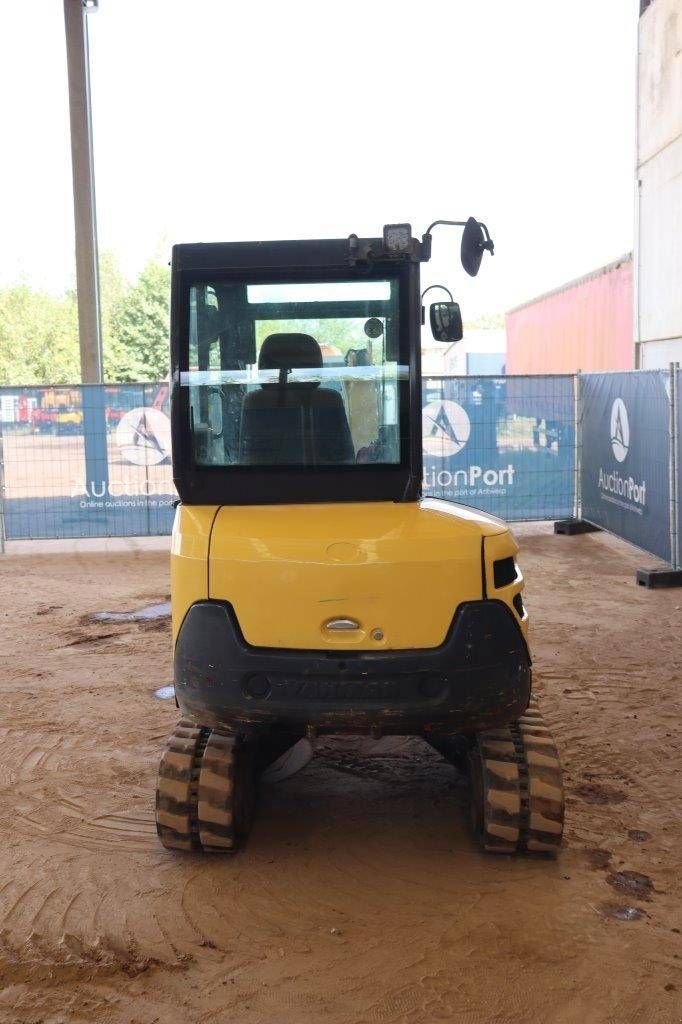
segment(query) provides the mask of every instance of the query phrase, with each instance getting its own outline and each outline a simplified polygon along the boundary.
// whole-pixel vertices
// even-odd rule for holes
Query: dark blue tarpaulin
[[[582,375],[580,379],[582,419],[581,489],[583,518],[631,542],[646,551],[667,561],[671,559],[670,532],[670,447],[670,375],[666,370],[645,371]]]
[[[170,533],[176,496],[172,481],[168,384],[144,384],[0,389],[0,426],[2,430],[5,531],[7,539],[34,539],[160,535]]]
[[[424,493],[480,508],[511,521],[561,518],[574,514],[575,484],[574,378],[569,376],[503,377],[480,377],[428,378],[423,383],[423,429]]]
[[[422,411],[424,459],[424,493],[484,509],[510,521],[561,518],[576,514],[576,412],[581,407],[583,516],[666,560],[670,560],[670,503],[669,373],[662,371],[643,372],[585,375],[579,379],[580,396],[576,396],[576,379],[571,375],[510,377],[499,376],[431,377],[423,380]],[[0,389],[0,425],[3,449],[1,482],[7,539],[161,535],[170,533],[176,494],[172,483],[168,383]],[[678,401],[679,430],[682,434],[682,402]],[[682,495],[676,513],[682,521]],[[678,486],[682,486],[682,464],[678,470]],[[678,446],[678,462],[682,463],[682,445]]]
[[[146,384],[0,389],[0,420],[4,450],[4,504],[7,539],[30,539],[155,535],[170,533],[176,494],[172,484],[168,384]],[[570,377],[469,377],[425,378],[423,388],[424,493],[481,508],[511,520],[544,519],[573,514],[575,489],[574,379]]]

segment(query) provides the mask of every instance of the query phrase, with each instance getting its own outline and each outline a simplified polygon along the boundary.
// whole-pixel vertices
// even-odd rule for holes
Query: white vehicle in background
[[[0,396],[0,422],[4,425],[18,425],[31,423],[33,413],[37,406],[37,399],[22,392]]]

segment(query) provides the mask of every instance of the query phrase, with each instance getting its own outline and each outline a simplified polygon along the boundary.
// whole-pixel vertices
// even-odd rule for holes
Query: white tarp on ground
[[[313,758],[318,743],[324,744],[325,750],[333,750],[365,757],[386,755],[404,747],[409,738],[404,736],[386,736],[376,739],[371,737],[355,735],[341,735],[339,736],[326,736],[322,739],[312,742],[306,738],[301,739],[275,761],[263,772],[262,780],[267,783],[278,783],[292,776],[306,766]]]

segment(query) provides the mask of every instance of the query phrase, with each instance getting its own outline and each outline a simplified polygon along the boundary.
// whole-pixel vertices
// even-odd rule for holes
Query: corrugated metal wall
[[[508,313],[506,317],[507,341],[507,357],[506,370],[508,374],[590,372],[631,369],[633,365],[632,318],[633,277],[631,256],[625,258],[557,291],[541,297]]]

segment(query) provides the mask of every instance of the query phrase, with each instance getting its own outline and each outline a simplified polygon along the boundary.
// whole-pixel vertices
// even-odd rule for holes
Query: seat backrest
[[[240,445],[240,463],[255,465],[304,465],[351,464],[355,463],[355,453],[342,397],[334,390],[320,387],[318,382],[288,381],[291,369],[316,369],[322,366],[322,354],[318,343],[310,335],[284,333],[271,335],[263,342],[259,357],[259,369],[279,369],[279,381],[262,384],[260,390],[246,393],[242,409]]]

